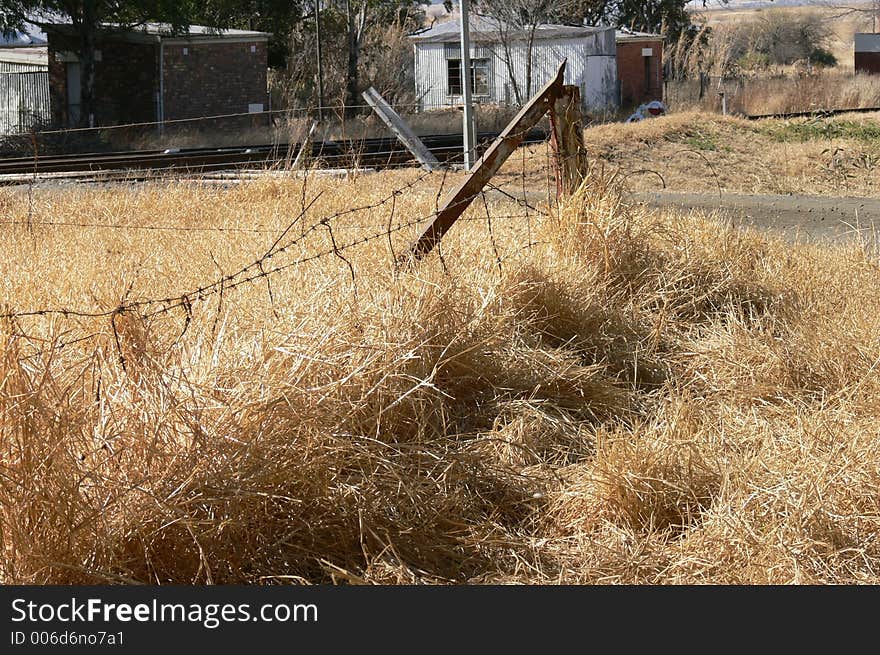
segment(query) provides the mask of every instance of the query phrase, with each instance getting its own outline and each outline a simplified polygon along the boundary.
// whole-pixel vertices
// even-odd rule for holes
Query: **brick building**
[[[267,77],[269,33],[228,29],[214,34],[206,27],[191,26],[187,34],[171,35],[165,25],[149,24],[137,30],[122,32],[108,29],[99,34],[96,54],[94,92],[94,115],[82,122],[80,114],[82,81],[80,61],[75,49],[76,39],[70,26],[58,25],[48,35],[50,85],[54,122],[59,125],[74,126],[83,123],[97,126],[129,123],[156,122],[211,116],[262,112],[268,109]]]
[[[880,34],[868,33],[856,33],[854,36],[854,69],[856,73],[880,73]]]
[[[663,39],[661,35],[632,31],[621,28],[616,32],[618,77],[620,85],[620,103],[622,107],[630,107],[654,100],[663,100],[663,68],[662,64],[663,46]]]

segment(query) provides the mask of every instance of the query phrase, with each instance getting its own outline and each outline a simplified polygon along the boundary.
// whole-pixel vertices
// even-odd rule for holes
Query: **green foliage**
[[[665,140],[683,145],[692,150],[707,152],[730,152],[731,148],[724,143],[724,135],[717,132],[712,124],[708,123],[698,122],[682,130],[677,130],[672,133],[665,136]]]
[[[701,151],[715,151],[720,150],[714,135],[703,133],[700,132],[686,137],[681,141],[686,145],[693,149]]]
[[[571,7],[578,17],[583,17],[591,24],[619,25],[633,30],[662,33],[672,43],[684,33],[693,32],[691,16],[687,9],[688,0],[574,0],[576,1],[561,4]]]
[[[692,30],[691,16],[687,10],[687,0],[476,0],[472,6],[480,12],[502,19],[518,27],[543,22],[553,22],[579,24],[585,20],[590,25],[617,25],[640,31],[661,33],[675,41],[682,33]]]
[[[765,71],[770,67],[771,61],[769,56],[765,53],[753,52],[754,51],[745,53],[737,62],[737,64],[742,70],[749,71]]]
[[[828,50],[820,47],[813,49],[809,56],[811,62],[817,66],[828,67],[832,67],[836,66],[838,62],[835,56]]]
[[[172,30],[178,31],[186,29],[197,9],[205,4],[194,0],[127,0],[123,2],[116,0],[82,0],[75,2],[64,0],[0,0],[0,29],[10,30],[19,29],[27,23],[35,24],[48,31],[52,30],[55,23],[66,20],[83,29],[93,30],[101,24],[112,24],[124,27],[150,21],[168,23]]]

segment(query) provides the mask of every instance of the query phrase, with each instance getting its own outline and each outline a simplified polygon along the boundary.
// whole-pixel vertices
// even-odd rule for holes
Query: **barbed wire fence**
[[[426,223],[435,217],[451,176],[451,168],[463,159],[460,154],[450,160],[442,172],[423,171],[375,201],[346,208],[310,221],[308,216],[324,192],[319,190],[309,195],[309,174],[304,175],[301,193],[301,208],[281,231],[265,226],[243,227],[173,225],[64,220],[34,220],[30,212],[27,220],[0,219],[0,226],[25,227],[32,234],[35,229],[83,229],[157,231],[186,234],[195,232],[240,233],[275,235],[270,245],[252,256],[247,263],[230,273],[224,273],[217,264],[221,274],[199,286],[182,292],[154,297],[129,299],[134,282],[117,305],[111,308],[62,306],[19,309],[8,308],[0,313],[0,319],[11,323],[19,335],[28,336],[21,324],[22,319],[54,317],[62,319],[108,319],[122,367],[126,366],[116,320],[124,316],[134,316],[144,320],[175,314],[181,318],[183,325],[177,340],[184,336],[192,322],[195,305],[216,299],[218,304],[212,332],[214,332],[227,295],[248,285],[265,282],[268,303],[275,313],[276,300],[272,282],[276,277],[299,266],[332,258],[338,260],[347,270],[352,292],[357,297],[358,279],[351,253],[355,248],[384,240],[394,269],[406,264],[406,255],[395,248],[394,237]],[[556,167],[548,144],[545,164],[535,164],[545,158],[538,151],[528,154],[524,148],[520,170],[502,172],[473,197],[482,199],[482,212],[461,218],[462,222],[485,222],[489,238],[486,246],[490,248],[500,275],[507,256],[501,254],[492,221],[506,219],[525,219],[529,239],[523,249],[530,249],[536,245],[532,237],[532,220],[537,215],[552,216],[553,202],[543,210],[536,200],[540,178],[545,180],[548,199],[552,199],[551,180]],[[414,217],[399,217],[398,200],[424,183],[439,178],[432,210]],[[319,233],[324,233],[329,241],[328,245],[290,259],[282,258],[303,245]],[[495,194],[506,202],[514,203],[521,213],[492,211],[486,192]],[[375,215],[387,210],[387,220],[367,223],[344,223],[339,219],[356,215]],[[60,349],[96,336],[92,335],[53,342],[52,347]],[[441,248],[436,253],[443,268],[447,270]],[[347,230],[357,229],[365,233],[347,237]]]

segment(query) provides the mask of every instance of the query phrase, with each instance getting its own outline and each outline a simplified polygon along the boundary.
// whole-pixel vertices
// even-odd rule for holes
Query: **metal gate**
[[[48,71],[30,71],[28,72],[0,72],[0,135],[13,134],[29,131],[34,127],[51,122],[49,83]]]

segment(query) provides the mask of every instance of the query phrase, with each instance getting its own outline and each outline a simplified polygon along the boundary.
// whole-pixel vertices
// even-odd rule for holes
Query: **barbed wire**
[[[290,231],[305,215],[323,193],[319,192],[300,212],[280,234],[273,244],[261,255],[237,271],[189,292],[159,298],[124,302],[112,310],[90,311],[66,308],[50,308],[25,311],[0,313],[0,319],[20,318],[34,316],[60,315],[66,317],[95,318],[110,317],[141,308],[156,305],[168,305],[177,301],[187,301],[192,302],[202,300],[225,288],[235,288],[235,280],[258,268],[261,272],[257,277],[263,277],[266,263],[295,246],[321,227],[328,226],[330,222],[344,216],[359,212],[372,210],[382,206],[430,175],[430,172],[424,172],[415,179],[396,189],[390,194],[375,202],[341,210],[316,222],[296,236],[285,242],[284,238]],[[420,221],[427,220],[421,217]]]
[[[270,278],[287,270],[329,257],[337,258],[346,265],[352,278],[353,290],[357,294],[355,267],[346,255],[350,250],[381,239],[387,241],[392,260],[396,267],[400,261],[391,237],[434,218],[449,170],[443,171],[433,212],[409,220],[393,222],[399,198],[432,175],[431,171],[425,171],[374,202],[344,209],[325,216],[305,227],[304,219],[324,192],[320,191],[306,202],[308,175],[304,179],[301,210],[283,230],[254,227],[136,225],[117,223],[104,224],[85,221],[0,221],[0,225],[20,225],[29,227],[63,227],[158,230],[189,232],[199,231],[269,233],[278,235],[269,247],[233,273],[225,274],[220,267],[221,276],[194,289],[161,297],[127,300],[133,281],[118,305],[110,309],[52,308],[1,312],[0,318],[16,323],[21,318],[55,316],[89,319],[109,318],[124,369],[125,365],[116,324],[117,318],[128,313],[148,319],[177,310],[184,311],[183,335],[192,321],[194,305],[219,295],[218,316],[226,293],[261,280],[266,281],[270,304],[275,312],[275,300]],[[506,214],[492,215],[485,191],[481,190],[459,202],[468,204],[479,195],[483,198],[485,217],[461,217],[461,221],[486,221],[500,275],[503,263],[509,255],[502,256],[495,239],[492,219],[531,218],[532,213],[549,214],[529,201],[524,178],[526,174],[524,157],[521,197],[507,191],[504,183],[489,183],[486,188],[514,201],[526,211],[524,215]],[[338,240],[335,230],[343,229],[368,229],[376,225],[339,225],[339,218],[361,212],[370,212],[390,203],[391,209],[385,228],[348,240]],[[316,252],[281,263],[274,262],[278,257],[300,245],[314,233],[326,230],[331,245]],[[94,337],[97,333],[56,344],[61,348]],[[549,163],[528,172],[541,173],[556,169],[559,163]],[[291,234],[297,224],[304,226],[295,236]],[[529,222],[529,248],[533,246]],[[520,179],[515,179],[509,184],[516,184]]]

